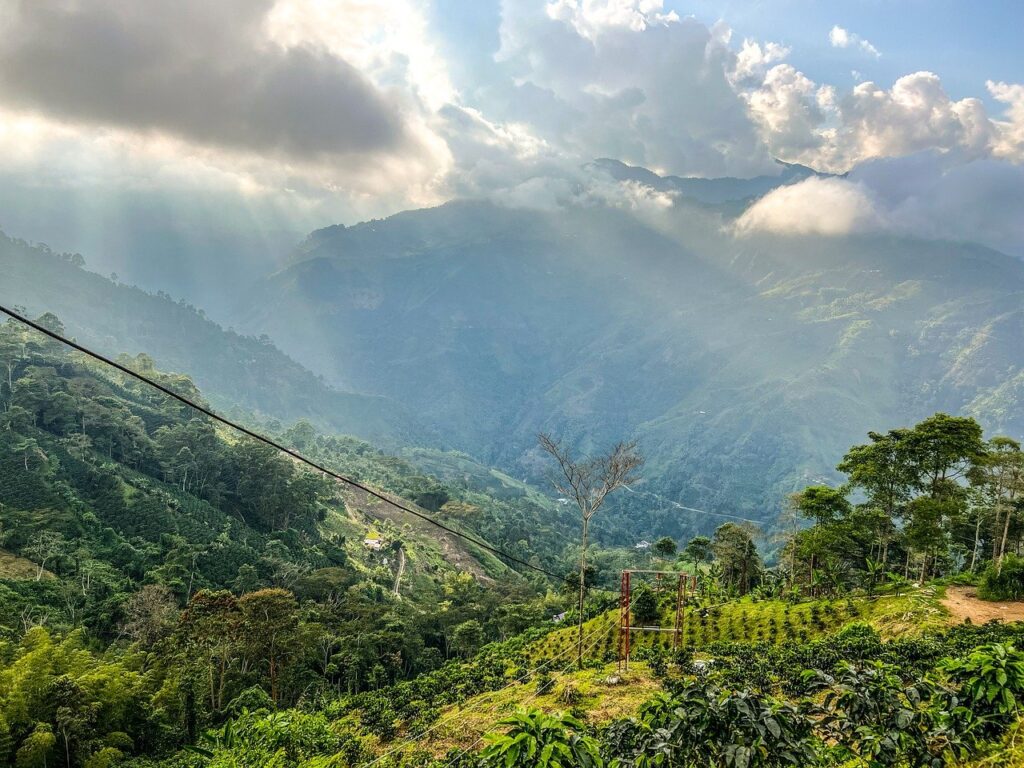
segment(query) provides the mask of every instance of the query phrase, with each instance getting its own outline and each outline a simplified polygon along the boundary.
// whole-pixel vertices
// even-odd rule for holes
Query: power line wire
[[[397,502],[368,486],[338,473],[263,435],[245,427],[174,391],[158,382],[33,321],[0,304],[0,312],[44,335],[78,351],[150,386],[189,407],[249,437],[265,444],[341,482],[358,489],[392,506],[496,555],[557,580],[572,584],[572,580],[498,549],[474,537],[454,529],[437,520],[406,505]]]

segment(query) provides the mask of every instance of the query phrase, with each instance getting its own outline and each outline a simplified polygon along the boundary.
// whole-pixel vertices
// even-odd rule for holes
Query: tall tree
[[[845,531],[839,524],[848,518],[852,510],[852,506],[846,497],[845,490],[820,485],[808,487],[790,497],[790,505],[803,517],[814,521],[813,527],[799,532],[794,538],[790,553],[794,566],[791,570],[791,575],[795,580],[795,564],[798,557],[807,558],[809,567],[809,583],[814,589],[816,564],[827,556],[838,552]]]
[[[710,561],[713,555],[711,547],[712,543],[710,537],[700,535],[692,538],[685,547],[682,554],[685,559],[693,563],[695,570],[704,563]]]
[[[1024,497],[1024,455],[1018,442],[1007,437],[997,436],[988,441],[985,456],[979,463],[977,481],[992,508],[993,526],[993,557],[998,571],[1001,571],[1012,521],[1019,513],[1020,502]]]
[[[916,476],[915,486],[925,496],[912,501],[908,510],[909,518],[906,526],[907,540],[922,557],[921,580],[928,577],[929,568],[939,556],[947,551],[949,541],[948,530],[967,508],[968,495],[964,484],[978,465],[984,461],[985,451],[982,428],[974,419],[967,417],[954,417],[940,412],[918,423],[909,433],[907,439],[911,463]]]
[[[33,541],[23,549],[22,554],[37,564],[36,581],[40,581],[45,571],[47,563],[64,555],[67,551],[68,543],[63,534],[57,531],[43,530],[36,535]]]
[[[902,517],[905,506],[912,496],[916,477],[911,456],[909,430],[895,429],[885,433],[869,432],[870,443],[852,447],[837,467],[839,471],[848,474],[851,487],[860,489],[866,494],[868,504],[884,513],[877,532],[878,558],[884,571],[888,558],[889,545],[895,531],[895,522]]]
[[[914,426],[908,435],[908,447],[918,486],[921,490],[936,498],[948,492],[951,483],[966,477],[968,472],[983,455],[985,450],[982,438],[982,428],[974,419],[967,417],[954,417],[939,412]]]
[[[724,524],[717,529],[712,540],[712,548],[717,562],[721,568],[721,577],[728,587],[734,588],[742,595],[746,593],[758,583],[761,570],[761,560],[753,539],[751,526],[729,522]]]
[[[643,465],[643,458],[639,452],[635,442],[620,442],[607,454],[575,461],[567,449],[547,434],[542,433],[538,436],[541,447],[555,459],[562,476],[554,480],[554,487],[564,496],[574,501],[580,512],[582,520],[581,552],[579,582],[577,650],[577,663],[582,664],[583,619],[587,549],[590,519],[600,510],[609,494],[621,487],[628,485],[637,479],[637,470]]]
[[[667,558],[673,556],[677,551],[677,543],[670,537],[666,536],[661,538],[654,544],[653,549],[660,557]]]
[[[298,605],[292,593],[283,589],[271,588],[245,594],[237,600],[242,617],[242,643],[250,658],[258,663],[265,663],[269,679],[271,699],[277,704],[281,699],[281,678],[290,659],[295,655],[300,639]]]

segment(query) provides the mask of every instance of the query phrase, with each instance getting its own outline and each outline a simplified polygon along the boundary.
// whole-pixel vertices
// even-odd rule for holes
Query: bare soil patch
[[[962,623],[968,619],[975,624],[983,624],[994,619],[998,619],[1005,622],[1024,621],[1024,602],[992,602],[979,599],[976,594],[976,589],[972,587],[950,586],[945,589],[945,595],[942,602],[956,623]]]

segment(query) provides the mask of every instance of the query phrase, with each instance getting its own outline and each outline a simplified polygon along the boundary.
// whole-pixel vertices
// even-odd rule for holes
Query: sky
[[[1024,256],[1024,58],[1018,53],[1024,3],[952,0],[777,0],[757,2],[650,0],[132,0],[0,0],[0,226],[9,234],[84,253],[89,262],[146,285],[176,287],[190,270],[223,280],[243,269],[255,275],[274,268],[305,232],[322,225],[357,221],[466,196],[488,197],[511,204],[571,204],[584,194],[614,205],[617,191],[585,170],[587,161],[608,156],[666,174],[709,177],[775,174],[777,159],[847,176],[762,199],[737,228],[738,235],[785,231],[832,235],[877,228],[971,240]]]

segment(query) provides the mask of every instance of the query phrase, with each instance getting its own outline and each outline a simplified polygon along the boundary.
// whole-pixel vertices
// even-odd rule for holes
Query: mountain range
[[[555,205],[467,199],[352,226],[334,226],[312,232],[281,268],[231,297],[230,316],[245,335],[222,330],[194,308],[92,275],[50,254],[45,278],[39,272],[40,251],[10,239],[0,250],[7,285],[3,299],[58,313],[78,336],[115,348],[147,351],[165,368],[190,371],[212,400],[288,420],[307,418],[326,430],[348,432],[399,450],[419,445],[456,450],[529,481],[542,482],[547,467],[536,445],[536,432],[548,431],[585,453],[620,439],[637,439],[648,460],[638,492],[615,501],[638,535],[708,531],[722,518],[680,510],[673,502],[718,513],[771,521],[789,492],[813,481],[834,479],[834,458],[871,431],[914,422],[938,410],[974,415],[989,431],[1024,436],[1024,262],[982,246],[885,234],[738,236],[734,221],[756,199],[774,187],[807,179],[813,170],[785,165],[775,177],[712,180],[679,179],[601,159],[593,167],[610,181],[650,195],[626,206],[583,194]]]

